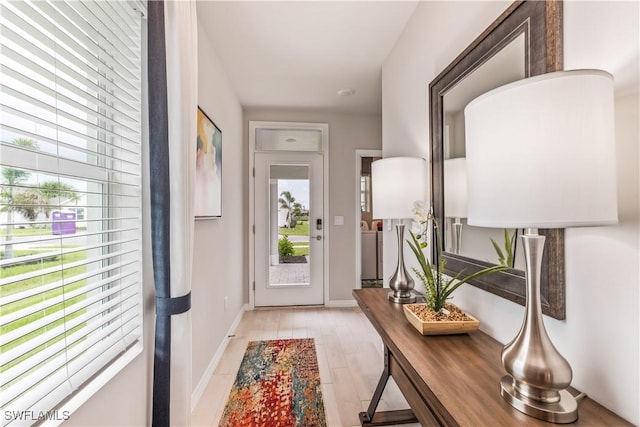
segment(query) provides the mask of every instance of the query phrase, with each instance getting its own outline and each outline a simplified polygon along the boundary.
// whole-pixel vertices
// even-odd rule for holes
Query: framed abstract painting
[[[196,219],[222,218],[222,132],[200,107],[198,107],[197,118],[197,136],[196,169],[194,200],[194,214]]]

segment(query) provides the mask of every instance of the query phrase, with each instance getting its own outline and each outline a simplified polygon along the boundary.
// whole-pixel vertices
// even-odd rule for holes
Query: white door
[[[322,153],[286,152],[266,153],[255,153],[255,235],[255,271],[255,306],[319,305],[324,303],[323,266],[324,243],[323,192],[323,157]]]

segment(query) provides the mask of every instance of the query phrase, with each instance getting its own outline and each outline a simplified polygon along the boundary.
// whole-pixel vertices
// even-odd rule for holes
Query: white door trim
[[[355,264],[355,289],[361,289],[361,283],[362,263],[361,258],[361,219],[360,196],[360,186],[361,164],[363,157],[382,157],[382,150],[356,149],[355,162],[355,192],[356,196],[355,211]]]
[[[255,178],[254,174],[255,166],[255,138],[256,130],[262,128],[311,129],[320,130],[322,134],[323,160],[323,214],[324,242],[323,291],[324,306],[329,303],[329,273],[330,263],[329,254],[330,236],[328,224],[329,216],[329,125],[324,123],[283,122],[263,121],[249,121],[249,154],[248,158],[249,166],[249,220],[248,224],[249,274],[247,286],[249,298],[249,307],[252,311],[255,307],[255,294],[254,290],[255,278],[255,243],[254,239],[255,213]]]

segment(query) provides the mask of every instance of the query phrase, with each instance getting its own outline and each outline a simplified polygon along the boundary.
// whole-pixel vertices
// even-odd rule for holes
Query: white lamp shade
[[[466,164],[466,158],[462,157],[463,158],[448,159],[444,161],[444,213],[445,217],[458,218],[467,218],[467,187]]]
[[[372,183],[373,217],[379,219],[402,219],[412,217],[412,210],[416,200],[426,201],[428,183],[426,162],[423,158],[407,157],[394,157],[379,160],[372,162]]]
[[[597,70],[576,70],[546,74],[518,81],[495,89],[471,101],[465,109],[466,146],[468,197],[468,223],[472,225],[506,228],[557,228],[612,224],[617,223],[617,199],[615,153],[613,79],[609,73]]]

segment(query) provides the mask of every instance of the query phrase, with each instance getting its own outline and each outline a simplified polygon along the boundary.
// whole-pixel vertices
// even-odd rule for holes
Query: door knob
[[[316,235],[318,236],[314,236],[316,240],[322,240],[322,235]]]

